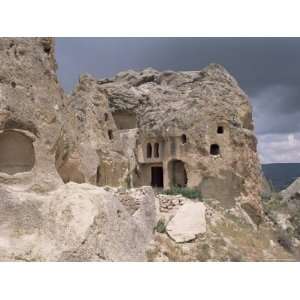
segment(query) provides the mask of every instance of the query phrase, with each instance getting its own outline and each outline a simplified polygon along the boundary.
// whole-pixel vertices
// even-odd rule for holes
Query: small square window
[[[215,156],[216,155],[220,155],[220,148],[218,144],[212,144],[210,147],[210,154]]]
[[[223,126],[218,126],[217,131],[218,134],[223,134],[224,133],[224,129]]]

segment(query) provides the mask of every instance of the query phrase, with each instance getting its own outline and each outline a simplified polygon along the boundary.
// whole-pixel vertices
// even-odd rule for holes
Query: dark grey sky
[[[240,85],[250,97],[254,110],[255,125],[259,140],[259,152],[263,162],[300,162],[300,38],[56,38],[56,56],[59,68],[58,73],[61,84],[67,92],[71,91],[78,80],[79,75],[83,73],[89,73],[99,78],[112,76],[121,71],[129,69],[141,70],[147,67],[151,67],[161,70],[199,70],[212,62],[222,64],[238,81]]]

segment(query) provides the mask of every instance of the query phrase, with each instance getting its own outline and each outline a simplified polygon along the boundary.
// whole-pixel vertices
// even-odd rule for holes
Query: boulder
[[[60,188],[47,194],[42,195],[31,192],[20,193],[8,188],[0,188],[0,261],[14,261],[18,260],[25,261],[144,261],[146,249],[152,238],[152,233],[156,220],[153,190],[149,188],[142,188],[138,190],[131,190],[132,197],[136,196],[140,205],[132,216],[127,209],[119,200],[118,191],[107,191],[102,188],[87,184],[68,183],[60,186]]]
[[[175,241],[179,243],[188,242],[195,239],[199,234],[205,234],[206,230],[205,207],[203,203],[190,201],[184,204],[184,205],[180,207],[173,219],[169,222],[166,229],[169,236]]]

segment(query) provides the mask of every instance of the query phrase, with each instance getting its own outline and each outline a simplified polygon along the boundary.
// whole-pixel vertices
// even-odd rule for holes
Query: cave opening
[[[7,130],[0,134],[0,171],[11,175],[22,172],[26,172],[30,171],[34,167],[35,159],[35,154],[32,139],[20,132],[11,130]]]
[[[151,167],[151,185],[152,187],[156,187],[163,188],[164,184],[163,179],[163,167],[161,166],[154,166],[156,167]]]

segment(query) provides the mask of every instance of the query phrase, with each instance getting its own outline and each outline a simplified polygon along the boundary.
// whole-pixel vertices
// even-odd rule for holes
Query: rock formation
[[[262,219],[262,209],[260,199],[262,184],[261,170],[256,151],[256,140],[253,129],[251,108],[248,99],[235,80],[224,68],[218,65],[211,65],[200,71],[187,72],[157,71],[149,68],[141,72],[129,71],[120,73],[113,78],[98,80],[89,75],[82,75],[72,95],[65,95],[57,80],[54,53],[54,40],[49,38],[0,38],[0,260],[120,260],[135,261],[146,260],[146,253],[160,212],[164,211],[170,215],[167,231],[170,237],[180,242],[193,240],[206,231],[208,204],[196,203],[170,196],[155,195],[150,185],[158,191],[175,187],[195,189],[201,196],[201,200],[213,203],[226,211],[246,211],[254,223],[258,225]],[[192,206],[193,215],[199,213],[199,217],[188,218]]]
[[[107,99],[102,93],[95,94],[93,81],[83,76],[71,97],[64,94],[57,81],[54,54],[54,40],[47,38],[0,38],[0,45],[0,215],[0,260],[145,260],[145,249],[151,238],[156,219],[153,191],[146,188],[128,191],[128,195],[138,204],[134,215],[119,200],[118,192],[111,190],[107,191],[95,185],[110,185],[121,186],[126,180],[128,169],[128,161],[124,158],[121,144],[111,142],[112,132],[116,127],[109,111]],[[119,136],[114,132],[115,140]],[[94,184],[93,186],[85,184],[85,182]]]
[[[56,164],[58,171],[64,182],[72,181],[77,183],[88,182],[92,184],[116,186],[125,185],[128,172],[128,160],[123,154],[124,147],[122,146],[119,134],[109,109],[108,102],[106,96],[99,91],[96,80],[85,75],[80,77],[79,82],[71,96],[67,97],[64,113],[65,117],[63,124],[63,133],[60,140],[56,158]]]
[[[261,170],[256,150],[256,138],[253,131],[252,112],[247,96],[239,87],[236,81],[224,68],[219,65],[212,64],[200,71],[186,72],[159,72],[153,69],[147,69],[141,72],[130,71],[121,73],[110,79],[104,79],[97,82],[98,88],[107,96],[112,115],[120,132],[126,135],[137,129],[134,146],[135,160],[131,159],[131,182],[133,186],[150,185],[166,189],[175,186],[199,188],[203,198],[211,198],[219,200],[220,204],[227,208],[232,208],[238,203],[243,206],[256,222],[260,222],[261,211],[260,196],[262,189],[262,183]]]
[[[54,45],[52,39],[44,38],[0,38],[0,45],[0,149],[0,182],[11,184],[29,185],[37,190],[45,190],[53,188],[61,181],[56,172],[55,165],[55,147],[61,131],[61,127],[58,112],[62,109],[64,94],[58,83],[56,75],[56,65],[54,57]]]
[[[147,247],[152,238],[152,234],[156,219],[153,199],[154,195],[151,189],[143,188],[139,190],[131,190],[130,195],[135,198],[138,205],[137,209],[132,216],[126,206],[122,205],[118,198],[118,190],[107,190],[88,184],[79,185],[74,183],[68,183],[51,192],[42,195],[31,192],[25,192],[19,193],[13,190],[0,188],[0,259],[8,261],[13,260],[42,261],[144,261]]]

